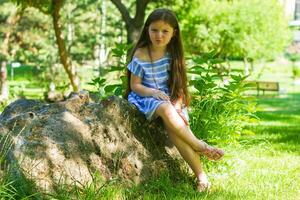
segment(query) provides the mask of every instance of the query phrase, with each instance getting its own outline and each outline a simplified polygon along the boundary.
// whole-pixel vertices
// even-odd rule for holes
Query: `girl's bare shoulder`
[[[150,59],[148,55],[147,49],[143,47],[141,48],[139,48],[135,51],[134,56],[135,57],[139,59],[140,60],[145,61],[149,61]]]

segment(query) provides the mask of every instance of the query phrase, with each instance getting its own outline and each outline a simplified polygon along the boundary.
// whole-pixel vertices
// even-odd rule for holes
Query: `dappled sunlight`
[[[257,0],[221,1],[211,0],[171,1],[153,0],[123,1],[119,0],[97,1],[54,1],[18,0],[14,1],[1,1],[0,5],[0,87],[0,111],[5,110],[0,116],[0,129],[11,131],[14,144],[0,154],[0,199],[45,199],[33,198],[36,192],[53,199],[124,199],[167,200],[171,199],[242,200],[274,199],[297,200],[300,194],[300,1]],[[195,135],[211,145],[224,149],[226,155],[218,162],[211,162],[191,149],[186,152],[179,149],[180,145],[170,145],[170,137],[176,144],[177,138],[166,135],[162,120],[149,121],[122,97],[126,89],[131,89],[147,102],[150,96],[156,98],[162,89],[174,100],[181,100],[189,107],[190,127]],[[212,185],[211,191],[200,193],[196,191],[196,179],[188,165],[179,155],[179,151],[191,166],[199,159]],[[158,70],[152,62],[161,55],[170,58],[164,65],[165,83],[162,88],[153,74]],[[158,9],[165,14],[159,19],[150,17],[146,19],[147,14],[155,7],[163,7],[172,10]],[[139,65],[128,65],[134,56],[153,69],[148,73]],[[3,171],[5,155],[14,163],[19,158],[12,170]],[[31,185],[16,178],[23,169],[26,179],[35,178],[31,192]],[[170,25],[171,29],[152,28],[160,20],[164,21],[163,26]],[[26,104],[10,104],[13,100],[25,98]],[[188,106],[187,85],[193,101]],[[164,33],[154,40],[151,32]],[[194,170],[197,177],[202,169],[197,165]],[[153,79],[155,84],[146,85],[144,80]],[[134,76],[139,66],[141,74],[140,79]],[[88,90],[84,96],[75,94],[82,90]],[[24,133],[16,134],[24,123]],[[195,150],[194,141],[188,141]],[[27,99],[43,100],[38,103]],[[58,98],[48,98],[56,93]],[[165,35],[170,36],[168,40],[164,40]],[[3,195],[11,193],[11,198]],[[48,191],[44,193],[43,187]]]
[[[260,142],[267,141],[275,150],[285,152],[296,153],[298,156],[300,153],[300,102],[300,94],[291,94],[287,98],[283,99],[277,98],[270,99],[266,98],[264,99],[262,98],[258,100],[258,105],[261,110],[255,114],[260,118],[260,122],[254,125],[250,125],[250,129],[257,134],[255,136],[245,137],[253,144],[259,144]]]
[[[263,107],[262,105],[259,109],[259,111],[261,111],[272,112],[282,110],[280,108],[276,107],[267,107],[261,108]]]
[[[267,126],[265,127],[272,126],[279,126],[281,127],[284,126],[286,127],[293,126],[288,123],[289,122],[285,122],[277,121],[279,122],[275,121],[276,122],[272,121],[262,121],[257,124],[255,125],[258,126]]]
[[[297,188],[299,185],[299,175],[292,179],[289,177],[294,177],[299,171],[299,161],[300,155],[296,155],[289,152],[278,149],[269,140],[262,137],[258,143],[247,143],[246,145],[242,144],[241,148],[231,152],[231,158],[228,167],[227,174],[228,172],[228,179],[221,180],[216,179],[216,181],[223,189],[237,194],[244,195],[246,199],[277,199],[275,198],[284,199],[295,199],[297,195]],[[226,186],[223,186],[224,182]]]

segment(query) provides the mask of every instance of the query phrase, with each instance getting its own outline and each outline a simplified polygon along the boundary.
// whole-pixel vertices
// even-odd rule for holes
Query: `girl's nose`
[[[157,37],[158,36],[160,39],[163,35],[162,31],[158,31]]]

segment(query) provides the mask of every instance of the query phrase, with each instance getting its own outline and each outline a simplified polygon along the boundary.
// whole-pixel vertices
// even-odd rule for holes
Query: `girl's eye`
[[[157,29],[151,29],[152,32],[157,32]]]
[[[170,31],[166,30],[163,30],[164,33],[168,33]]]

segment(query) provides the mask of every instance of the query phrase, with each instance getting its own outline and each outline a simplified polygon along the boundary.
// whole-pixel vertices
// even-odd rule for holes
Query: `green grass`
[[[185,173],[179,173],[175,176],[165,172],[149,181],[130,187],[120,182],[109,182],[106,184],[101,180],[83,189],[73,188],[70,192],[63,188],[61,192],[57,195],[52,196],[52,199],[121,199],[165,200],[174,199],[180,200],[185,199],[228,200],[299,200],[300,193],[300,108],[300,94],[293,94],[283,98],[262,98],[258,99],[258,108],[257,115],[260,119],[259,123],[248,127],[257,134],[244,136],[240,139],[239,144],[224,146],[226,153],[225,159],[217,163],[214,163],[204,160],[204,166],[212,183],[212,189],[210,193],[197,193],[194,188],[194,183],[192,174],[188,173],[188,169],[183,169]]]
[[[135,197],[131,199],[223,199],[236,199],[251,200],[270,199],[295,200],[300,199],[300,99],[300,94],[294,94],[284,98],[263,98],[258,100],[258,110],[257,114],[260,119],[259,123],[250,127],[257,134],[250,136],[243,136],[240,140],[240,144],[233,146],[225,146],[226,156],[221,163],[206,166],[209,170],[208,174],[213,185],[212,190],[210,194],[199,194],[194,191],[193,185],[188,178],[180,177],[183,178],[175,183],[166,175],[162,174],[160,178],[148,182],[130,189],[124,194],[124,198]]]
[[[238,199],[247,200],[300,200],[300,100],[299,87],[292,84],[289,67],[284,68],[276,67],[272,64],[268,64],[259,80],[276,80],[280,82],[281,88],[285,89],[290,93],[284,96],[278,95],[260,97],[258,100],[258,107],[256,115],[261,119],[257,124],[249,125],[249,129],[256,133],[255,135],[242,136],[238,144],[223,146],[226,152],[225,158],[218,163],[214,163],[204,160],[204,166],[212,183],[212,189],[210,193],[204,193],[200,194],[195,192],[193,176],[187,170],[183,173],[176,175],[165,172],[149,181],[130,187],[124,183],[111,181],[106,183],[102,180],[98,180],[94,183],[81,189],[74,187],[69,190],[63,186],[58,194],[54,195],[49,199],[92,199],[150,199],[169,199],[196,199],[219,200],[234,200]],[[26,182],[12,179],[8,174],[0,174],[0,200],[5,199],[24,199],[32,193],[36,198],[30,197],[27,199],[39,199],[37,194],[25,190]],[[18,94],[23,94],[32,98],[40,98],[43,90],[35,89],[36,86],[34,82],[23,79],[15,79],[18,81],[9,81],[10,87]],[[264,65],[256,65],[258,72]],[[254,74],[252,78],[254,79],[259,78]],[[19,182],[23,184],[16,184]]]
[[[169,177],[163,174],[160,178],[130,189],[123,197],[134,197],[134,199],[227,199],[236,199],[251,200],[270,199],[295,200],[300,199],[300,100],[300,94],[294,94],[284,98],[262,98],[258,100],[258,110],[257,114],[260,119],[259,123],[250,127],[257,134],[250,136],[243,136],[240,141],[239,145],[223,147],[227,151],[227,155],[221,163],[208,166],[209,174],[213,187],[210,194],[198,194],[194,192],[193,185],[188,178],[182,177],[181,181],[173,183]]]

